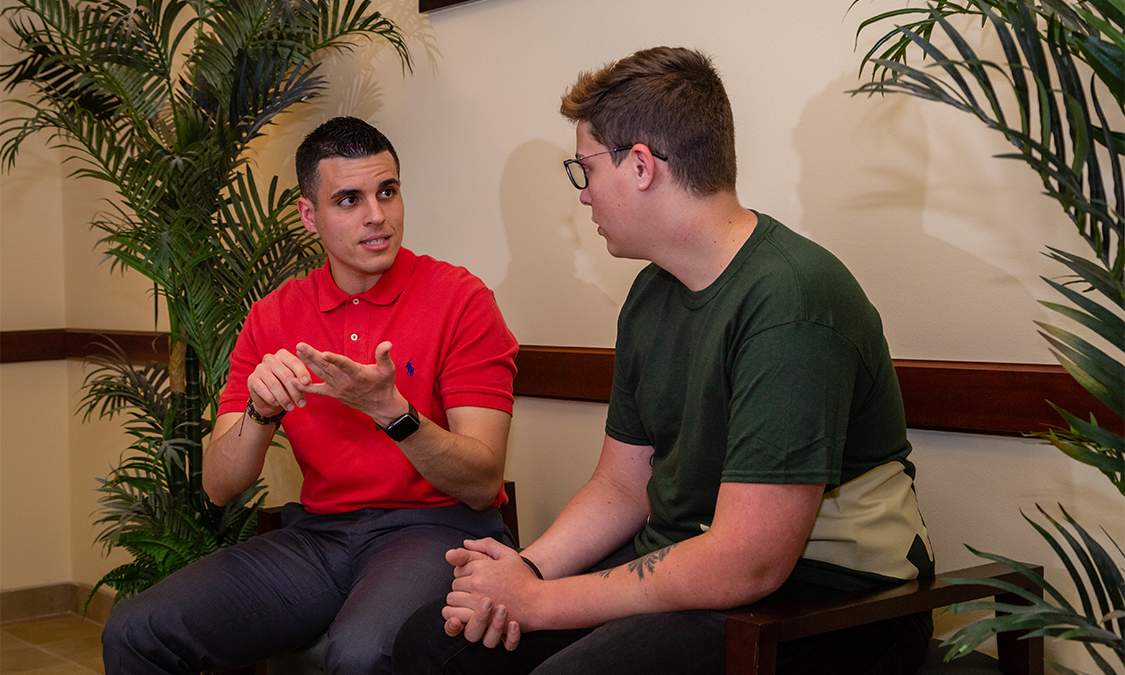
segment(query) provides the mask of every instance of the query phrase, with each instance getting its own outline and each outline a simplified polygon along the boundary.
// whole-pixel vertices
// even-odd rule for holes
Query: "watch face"
[[[409,412],[393,422],[387,427],[386,432],[391,439],[397,442],[404,440],[419,429],[419,421],[412,405]]]

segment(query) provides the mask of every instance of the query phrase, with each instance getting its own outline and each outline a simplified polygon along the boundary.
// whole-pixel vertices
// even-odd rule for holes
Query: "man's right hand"
[[[310,374],[304,363],[295,355],[287,350],[283,349],[273,354],[267,354],[248,378],[247,384],[255,409],[259,414],[268,417],[300,407],[304,407],[306,400],[301,387],[311,384]]]
[[[219,415],[203,457],[203,485],[211,501],[218,505],[227,505],[255,483],[264,467],[266,453],[276,430],[276,425],[260,425],[254,422],[248,424],[245,413],[241,411]],[[247,378],[248,391],[255,410],[262,417],[272,417],[305,405],[305,396],[298,387],[310,384],[311,378],[304,364],[292,353],[284,349],[272,354],[266,355]]]

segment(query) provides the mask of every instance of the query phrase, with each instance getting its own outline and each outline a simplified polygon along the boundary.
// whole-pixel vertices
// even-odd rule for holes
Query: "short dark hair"
[[[562,98],[560,112],[571,121],[589,123],[593,138],[609,149],[641,143],[666,156],[674,181],[699,196],[734,190],[737,176],[733,113],[723,84],[709,57],[697,51],[684,48],[658,47],[637,52],[597,71],[582,73]],[[616,164],[624,159],[624,153],[615,153],[611,156]]]
[[[296,152],[295,167],[299,186],[303,195],[315,204],[317,191],[319,187],[319,164],[322,160],[332,158],[361,159],[388,151],[394,160],[396,172],[400,172],[399,158],[388,138],[367,122],[353,117],[340,116],[326,121],[306,136]]]

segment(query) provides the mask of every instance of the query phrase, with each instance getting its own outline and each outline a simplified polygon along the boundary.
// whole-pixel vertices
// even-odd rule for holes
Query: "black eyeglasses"
[[[581,162],[586,159],[603,154],[614,153],[631,149],[633,145],[619,147],[605,151],[591,154],[579,159],[572,159],[564,160],[563,164],[569,179],[572,184],[576,189],[583,190],[588,186],[585,168]],[[663,161],[667,161],[667,156],[650,150],[651,154],[658,159]]]

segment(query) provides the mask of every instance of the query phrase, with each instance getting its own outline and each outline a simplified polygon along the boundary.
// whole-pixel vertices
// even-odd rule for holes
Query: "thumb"
[[[394,371],[395,367],[390,354],[393,344],[389,341],[385,341],[376,346],[375,355],[376,364],[381,368]]]
[[[445,554],[445,558],[448,563],[456,567],[462,566],[468,563],[472,558],[472,552],[469,551],[463,548],[449,549]]]
[[[493,559],[497,560],[514,552],[511,548],[491,538],[487,538],[476,540],[467,540],[464,544],[466,550],[482,553]]]

